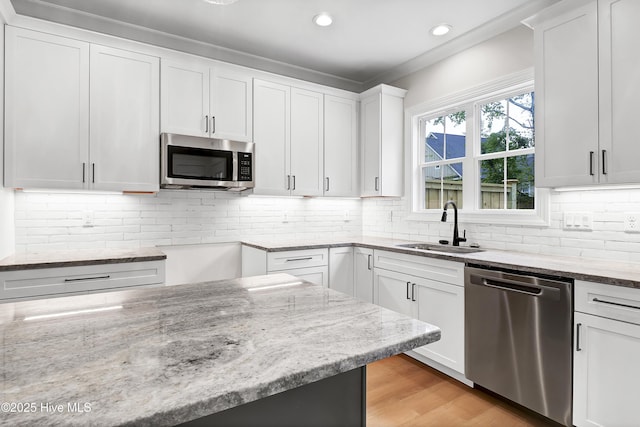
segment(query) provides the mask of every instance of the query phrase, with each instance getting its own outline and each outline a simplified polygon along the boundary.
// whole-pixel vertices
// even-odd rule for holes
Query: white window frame
[[[480,183],[478,176],[479,161],[497,157],[505,157],[503,152],[497,153],[480,154],[480,126],[472,125],[478,116],[480,105],[507,98],[534,90],[533,79],[533,69],[527,69],[495,80],[480,86],[417,105],[405,110],[406,141],[406,159],[407,165],[406,188],[410,189],[407,199],[410,220],[440,221],[442,209],[424,209],[424,186],[422,174],[422,166],[424,162],[424,127],[420,122],[427,117],[436,117],[464,109],[468,111],[466,119],[468,136],[465,157],[460,159],[451,159],[450,163],[463,162],[463,206],[459,212],[461,222],[482,224],[505,225],[548,226],[550,222],[549,193],[547,189],[535,188],[535,209],[479,209]],[[517,153],[528,154],[535,149],[522,149]],[[473,109],[467,109],[471,104],[477,104]]]

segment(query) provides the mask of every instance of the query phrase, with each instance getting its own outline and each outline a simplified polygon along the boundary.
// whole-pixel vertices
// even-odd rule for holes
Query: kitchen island
[[[316,393],[330,394],[364,382],[364,365],[440,339],[440,330],[436,327],[283,274],[168,287],[140,289],[4,304],[0,305],[0,330],[2,334],[0,425],[175,425],[234,410],[294,392],[289,402],[322,401]],[[364,408],[364,392],[353,397],[362,414]],[[298,395],[297,391],[318,385],[320,389]],[[281,407],[284,412],[293,408]]]

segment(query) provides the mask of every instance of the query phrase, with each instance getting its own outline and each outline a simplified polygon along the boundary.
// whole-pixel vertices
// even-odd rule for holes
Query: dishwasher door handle
[[[474,276],[472,278],[472,283],[484,286],[498,289],[506,291],[519,293],[534,297],[546,298],[556,300],[560,298],[560,290],[556,288],[536,284],[532,284],[501,278],[475,276],[478,280],[473,280]]]

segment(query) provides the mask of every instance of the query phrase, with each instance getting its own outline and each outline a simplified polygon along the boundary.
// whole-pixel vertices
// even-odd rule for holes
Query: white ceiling
[[[282,73],[298,77],[301,71],[318,76],[315,80],[332,79],[349,88],[376,83],[394,70],[408,69],[412,60],[425,59],[431,52],[440,57],[453,53],[518,25],[520,20],[536,12],[555,0],[240,0],[228,6],[212,5],[201,0],[10,0],[18,13],[105,32],[105,22],[112,24],[110,33],[140,39],[130,34],[146,29],[201,42],[221,48],[212,50],[209,56],[274,71],[274,64],[290,70]],[[317,27],[311,20],[318,12],[329,12],[334,18],[334,24],[326,28]],[[454,26],[450,34],[439,38],[430,35],[429,29],[443,21]],[[158,40],[156,44],[175,47]]]

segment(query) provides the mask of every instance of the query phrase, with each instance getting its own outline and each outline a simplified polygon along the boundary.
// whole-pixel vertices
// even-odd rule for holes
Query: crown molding
[[[249,54],[209,43],[199,41],[112,19],[58,5],[36,0],[17,0],[14,14],[25,16],[109,35],[191,54],[285,76],[358,93],[362,91],[362,82],[357,81],[326,73],[321,72],[256,55]],[[0,13],[2,13],[2,4],[8,4],[13,11],[10,0],[0,0]]]

